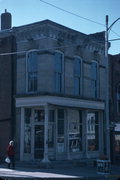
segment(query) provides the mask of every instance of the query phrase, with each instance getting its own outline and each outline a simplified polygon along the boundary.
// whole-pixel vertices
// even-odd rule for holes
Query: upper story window
[[[33,92],[37,91],[37,51],[30,51],[29,53],[28,51],[27,58],[27,62],[26,60],[27,64],[27,91],[29,92]]]
[[[91,85],[92,93],[92,97],[97,98],[98,96],[98,65],[96,61],[92,61],[91,68]]]
[[[117,112],[120,113],[120,83],[117,88]]]
[[[58,93],[62,93],[64,90],[64,58],[62,53],[60,52],[55,52],[55,62],[54,60],[55,64],[55,92]]]
[[[75,57],[74,60],[74,94],[77,95],[81,95],[82,89],[82,59],[79,57]]]

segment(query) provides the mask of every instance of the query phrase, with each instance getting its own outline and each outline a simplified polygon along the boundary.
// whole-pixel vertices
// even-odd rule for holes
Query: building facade
[[[1,30],[0,35],[0,145],[1,159],[5,159],[4,158],[6,155],[6,149],[9,142],[14,136],[15,115],[14,113],[15,111],[15,101],[14,97],[15,89],[14,84],[15,86],[14,80],[15,74],[14,70],[15,62],[15,56],[11,54],[12,52],[16,51],[15,42],[14,36],[13,36],[8,32],[2,32]]]
[[[93,35],[87,35],[68,28],[48,20],[19,27],[13,29],[16,40],[17,46],[16,73],[16,95],[15,99],[16,103],[16,123],[15,140],[17,144],[17,151],[18,159],[23,160],[42,160],[42,162],[47,162],[51,160],[67,160],[89,158],[97,158],[105,152],[105,123],[104,113],[105,111],[105,96],[106,84],[105,75],[106,69],[104,55],[104,43],[99,42],[100,39],[104,40],[104,36],[103,33],[97,33]]]
[[[110,63],[110,96],[110,103],[111,101],[110,108],[110,112],[111,130],[111,158],[113,162],[113,163],[118,164],[120,163],[119,160],[120,162],[120,54],[112,56],[109,57]]]

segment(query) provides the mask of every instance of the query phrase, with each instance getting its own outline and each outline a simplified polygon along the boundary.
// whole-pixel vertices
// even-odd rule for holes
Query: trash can
[[[97,160],[97,174],[110,174],[111,170],[111,164],[110,160]]]

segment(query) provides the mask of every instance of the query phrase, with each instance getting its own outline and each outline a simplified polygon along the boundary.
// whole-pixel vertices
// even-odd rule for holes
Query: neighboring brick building
[[[3,34],[1,30],[0,35],[0,157],[3,158],[6,154],[6,149],[9,142],[14,136],[14,127],[15,121],[14,123],[15,102],[14,97],[13,95],[15,90],[14,87],[15,84],[14,79],[14,68],[15,62],[14,55],[10,54],[6,54],[11,52],[16,51],[15,46],[15,40],[13,36],[7,32],[3,32]]]
[[[111,158],[114,164],[115,163],[120,163],[120,54],[117,55],[109,56],[110,64],[110,81],[111,79],[110,86],[110,111],[111,129]]]

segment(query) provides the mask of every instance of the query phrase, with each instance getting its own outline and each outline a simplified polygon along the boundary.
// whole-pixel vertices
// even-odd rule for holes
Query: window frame
[[[83,73],[83,59],[79,56],[74,56],[74,91],[74,95],[78,95],[78,96],[82,95],[82,87]],[[78,69],[78,65],[77,67],[75,66],[79,64],[78,63],[80,64],[79,68],[80,66],[79,70]],[[79,73],[75,71],[77,70],[76,69],[78,70],[76,71],[81,71]],[[76,60],[79,61],[79,62],[75,62]],[[77,90],[76,92],[76,88],[77,86]]]
[[[33,93],[37,92],[38,88],[38,72],[37,68],[38,64],[38,50],[36,49],[31,49],[33,50],[29,50],[26,54],[26,93]],[[34,72],[29,72],[28,69],[28,57],[30,53],[34,53],[35,51],[37,53],[36,66],[36,71]],[[31,73],[31,81],[33,82],[34,80],[34,83],[31,84],[34,86],[33,90],[29,90],[29,79],[30,81],[29,76]],[[32,77],[33,75],[34,77],[35,78]]]
[[[98,98],[99,96],[99,66],[97,61],[93,60],[92,59],[91,66],[91,92],[93,92],[93,88],[94,89],[94,93],[92,93],[92,96],[94,98]],[[96,65],[96,73],[97,74],[93,75],[93,69],[94,71],[93,66],[94,65]],[[96,79],[93,77],[96,76]]]
[[[65,82],[64,77],[64,53],[60,51],[56,50],[54,56],[54,89],[55,93],[64,93],[64,86],[65,88],[64,84],[64,80]],[[61,72],[57,72],[56,64],[56,60],[55,56],[56,54],[60,54],[62,56],[61,63]],[[59,84],[57,85],[57,81]],[[58,81],[59,78],[59,82]],[[58,86],[59,85],[59,88]]]

